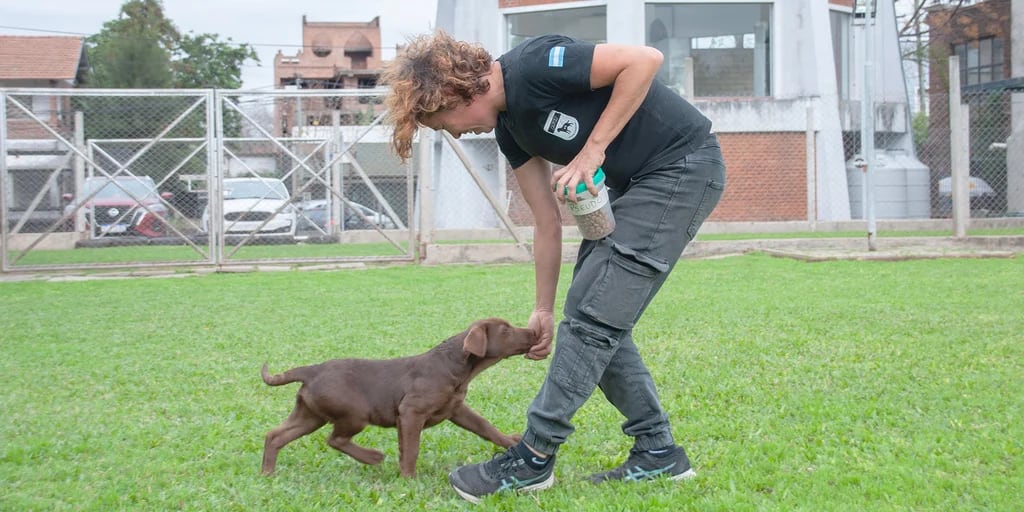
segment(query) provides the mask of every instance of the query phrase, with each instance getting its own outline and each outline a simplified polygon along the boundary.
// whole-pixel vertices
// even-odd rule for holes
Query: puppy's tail
[[[264,363],[261,369],[261,375],[263,380],[267,385],[274,386],[278,386],[296,382],[303,382],[307,376],[305,370],[310,367],[302,367],[294,368],[283,373],[274,375],[269,374],[267,363]]]

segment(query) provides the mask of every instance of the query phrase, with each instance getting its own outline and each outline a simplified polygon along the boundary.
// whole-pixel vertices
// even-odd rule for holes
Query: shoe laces
[[[508,448],[505,452],[495,454],[489,462],[485,465],[485,469],[488,475],[499,480],[515,473],[518,468],[525,465],[525,461],[515,452],[514,448]]]

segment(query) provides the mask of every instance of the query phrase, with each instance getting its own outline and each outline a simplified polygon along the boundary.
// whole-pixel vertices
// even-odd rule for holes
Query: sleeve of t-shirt
[[[537,37],[529,42],[520,55],[518,66],[525,78],[537,92],[553,96],[591,91],[590,76],[595,44],[566,36],[550,35]]]
[[[518,145],[507,128],[503,124],[499,123],[495,130],[495,137],[498,145],[512,169],[517,169],[529,160],[532,157]]]

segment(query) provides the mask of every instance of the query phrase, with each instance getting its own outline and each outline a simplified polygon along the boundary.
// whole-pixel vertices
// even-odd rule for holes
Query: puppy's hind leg
[[[365,425],[347,424],[343,420],[335,423],[333,432],[327,441],[328,445],[350,456],[363,464],[376,465],[383,461],[384,455],[381,451],[366,448],[352,442],[352,438],[357,434],[362,431]]]
[[[279,426],[266,434],[262,466],[262,474],[271,475],[275,469],[277,456],[280,449],[292,441],[315,431],[324,425],[326,421],[316,415],[306,407],[301,398],[297,398],[295,408],[286,420]]]

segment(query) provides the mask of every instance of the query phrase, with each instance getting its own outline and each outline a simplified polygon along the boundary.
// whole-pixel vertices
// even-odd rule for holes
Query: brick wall
[[[726,165],[726,190],[720,203],[709,219],[713,221],[778,221],[807,219],[806,136],[803,132],[785,133],[718,133]]]
[[[721,201],[708,220],[714,221],[782,221],[807,219],[807,196],[805,134],[801,132],[786,133],[718,133],[726,165],[727,186]],[[517,225],[528,226],[534,224],[533,217],[519,190],[512,169],[507,169],[507,185],[513,192],[509,207],[509,215]],[[565,208],[561,206],[563,225],[574,225],[575,221]]]

